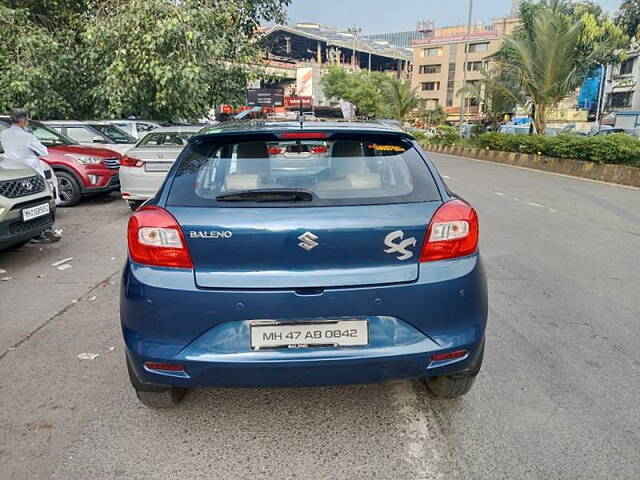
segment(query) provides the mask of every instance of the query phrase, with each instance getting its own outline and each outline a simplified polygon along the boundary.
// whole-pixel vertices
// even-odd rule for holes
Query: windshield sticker
[[[389,152],[394,152],[403,153],[407,150],[403,147],[398,145],[384,145],[374,144],[370,144],[369,143],[368,148],[376,151]]]

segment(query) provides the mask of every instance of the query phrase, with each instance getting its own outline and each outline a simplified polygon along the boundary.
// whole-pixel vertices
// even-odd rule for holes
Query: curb
[[[469,158],[551,172],[587,179],[631,186],[640,187],[640,168],[624,165],[599,163],[519,153],[454,146],[432,145],[422,145],[425,150],[435,153],[440,153]]]

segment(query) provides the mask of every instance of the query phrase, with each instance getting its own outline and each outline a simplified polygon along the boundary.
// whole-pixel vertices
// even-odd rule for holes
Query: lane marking
[[[527,201],[526,203],[531,206],[538,208],[544,208],[544,205],[538,203]]]
[[[449,180],[451,179],[451,177],[446,175],[442,175],[442,178]]]
[[[522,201],[517,197],[512,197],[513,200],[517,202]]]
[[[556,213],[557,211],[557,210],[552,208],[548,208],[548,211],[551,213]]]
[[[432,155],[436,155],[477,162],[485,163],[493,165],[530,171],[531,172],[562,177],[569,179],[586,182],[600,184],[608,186],[618,187],[631,190],[640,190],[640,187],[636,187],[632,186],[619,184],[573,176],[569,175],[524,167],[488,161],[474,158],[464,157],[443,153],[432,152],[427,151],[427,154]]]
[[[493,191],[494,194],[502,197],[506,197],[507,195],[503,193],[495,191],[494,193]]]

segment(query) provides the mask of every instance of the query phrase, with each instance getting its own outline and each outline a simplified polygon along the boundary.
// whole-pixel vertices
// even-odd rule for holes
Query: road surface
[[[472,392],[458,401],[432,399],[419,381],[404,381],[364,386],[277,390],[201,390],[190,393],[176,410],[154,411],[139,405],[128,384],[118,323],[118,280],[125,252],[124,233],[129,210],[120,199],[97,199],[60,212],[58,225],[66,230],[62,243],[41,247],[31,245],[19,251],[0,253],[0,266],[12,280],[0,282],[0,473],[1,479],[240,479],[244,478],[351,479],[512,479],[599,478],[636,479],[640,476],[640,357],[640,192],[636,190],[455,157],[433,155],[449,186],[475,205],[481,218],[481,246],[488,272],[490,289],[490,322],[484,367]],[[60,272],[52,263],[70,256],[72,267]],[[92,360],[79,360],[81,353],[100,354]]]

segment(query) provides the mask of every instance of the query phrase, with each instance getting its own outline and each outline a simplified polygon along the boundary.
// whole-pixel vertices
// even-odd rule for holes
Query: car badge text
[[[301,242],[297,245],[307,251],[310,251],[320,245],[316,241],[319,237],[308,231],[296,238]]]
[[[385,239],[384,242],[387,247],[390,247],[384,250],[387,254],[400,254],[397,258],[399,260],[407,260],[413,257],[413,252],[407,249],[413,247],[417,244],[416,238],[412,237],[403,240],[404,236],[404,231],[398,230],[388,234]],[[402,240],[398,243],[396,243],[397,240]]]
[[[197,239],[195,238],[204,239],[230,239],[234,234],[230,231],[190,231],[190,238]]]

